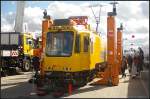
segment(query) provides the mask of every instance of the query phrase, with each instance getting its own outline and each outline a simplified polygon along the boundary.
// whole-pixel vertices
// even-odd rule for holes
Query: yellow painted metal
[[[72,27],[72,30],[69,29],[69,31],[73,31],[74,35],[73,46],[72,55],[69,57],[49,57],[45,55],[44,56],[43,62],[42,64],[44,71],[56,71],[71,72],[75,72],[87,70],[91,70],[95,68],[96,63],[99,63],[104,61],[104,59],[101,54],[103,54],[104,50],[103,44],[101,42],[101,38],[100,36],[96,34],[91,31],[87,30],[79,30],[71,26],[69,27]],[[75,46],[74,48],[75,43],[75,39],[77,32],[79,36],[80,34],[80,45],[81,49],[80,53],[76,53],[74,52]],[[88,49],[88,52],[84,52],[84,38],[85,36],[90,38],[92,40],[89,40],[90,42]],[[58,31],[59,30],[49,29],[49,33],[50,32]],[[67,31],[66,28],[65,30],[61,30],[63,31]]]
[[[121,74],[121,65],[123,53],[122,50],[122,32],[123,32],[121,28],[118,28],[117,31],[117,54],[118,66],[118,70]]]
[[[23,49],[25,55],[27,55],[32,56],[33,54],[33,47],[32,46],[33,44],[29,44],[27,40],[30,39],[31,41],[31,43],[33,43],[33,36],[31,34],[27,33],[23,33],[22,37],[23,35],[23,47],[24,51]]]

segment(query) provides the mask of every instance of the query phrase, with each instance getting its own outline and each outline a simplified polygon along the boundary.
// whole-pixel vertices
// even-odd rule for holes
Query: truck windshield
[[[72,54],[73,40],[73,32],[50,32],[48,33],[47,34],[46,48],[46,52],[47,56],[70,56]]]

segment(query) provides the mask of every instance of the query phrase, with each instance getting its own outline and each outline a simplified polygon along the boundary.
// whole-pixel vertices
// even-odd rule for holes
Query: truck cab
[[[33,39],[32,35],[28,33],[12,32],[1,32],[0,34],[1,40],[0,51],[2,62],[1,60],[2,71],[9,70],[11,68],[16,68],[16,67],[20,68],[24,71],[29,71],[31,67],[31,61],[33,54]]]

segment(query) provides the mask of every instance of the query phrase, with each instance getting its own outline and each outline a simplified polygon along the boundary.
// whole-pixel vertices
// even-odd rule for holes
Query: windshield
[[[46,54],[49,56],[70,56],[72,54],[73,40],[73,32],[50,32],[48,33],[47,34],[46,50]]]

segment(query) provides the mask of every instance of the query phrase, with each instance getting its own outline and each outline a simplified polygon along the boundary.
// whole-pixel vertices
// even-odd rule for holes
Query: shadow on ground
[[[89,87],[85,88],[80,87],[82,88],[78,88],[74,90],[73,91],[71,95],[79,94],[89,92],[103,89],[108,87],[110,86],[104,85],[94,85],[90,84]],[[66,97],[70,95],[67,93],[62,97]]]
[[[17,86],[15,86],[3,89],[1,89],[1,98],[16,98],[20,96],[24,96],[29,95],[29,94],[32,90],[32,84],[30,84],[27,82],[22,82],[18,83],[15,83],[9,85],[15,85]],[[9,84],[8,85],[7,83],[8,86]]]
[[[141,77],[134,78],[134,79],[131,77],[130,76],[128,83],[129,81],[128,90],[128,98],[148,98],[149,96],[146,91],[146,90],[141,81]]]

